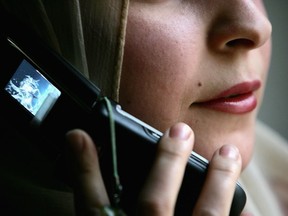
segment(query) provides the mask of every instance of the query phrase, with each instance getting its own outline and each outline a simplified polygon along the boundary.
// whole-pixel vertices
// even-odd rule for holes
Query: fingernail
[[[222,146],[220,150],[220,155],[224,157],[231,158],[229,159],[237,160],[239,156],[239,152],[237,148],[235,146],[229,145],[224,145],[226,146]]]
[[[175,138],[183,140],[187,140],[190,136],[191,132],[191,130],[189,126],[183,123],[179,123],[175,125],[170,128],[169,135],[171,138]]]

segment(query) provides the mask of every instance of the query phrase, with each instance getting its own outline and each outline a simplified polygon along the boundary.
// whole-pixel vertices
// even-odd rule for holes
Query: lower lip
[[[197,104],[199,105],[206,108],[218,111],[235,114],[242,114],[250,112],[256,108],[257,104],[257,100],[255,96],[252,92],[244,94],[235,97],[229,98],[221,98],[207,102],[199,103]]]

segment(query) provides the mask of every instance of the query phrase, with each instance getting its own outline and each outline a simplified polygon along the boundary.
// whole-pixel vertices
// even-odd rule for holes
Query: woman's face
[[[225,144],[235,144],[241,152],[244,168],[249,161],[253,149],[255,120],[263,94],[270,59],[271,43],[271,25],[267,18],[262,0],[196,0],[130,0],[130,4],[122,75],[120,89],[120,102],[122,108],[161,131],[165,130],[176,122],[183,121],[191,126],[195,134],[195,144],[194,151],[209,159],[217,148]]]

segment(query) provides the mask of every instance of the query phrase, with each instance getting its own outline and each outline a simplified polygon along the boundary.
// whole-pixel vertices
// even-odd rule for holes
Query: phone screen
[[[30,64],[27,60],[23,59],[13,75],[5,87],[5,90],[17,101],[24,107],[34,116],[34,120],[39,123],[45,118],[61,94],[60,90],[57,88],[42,75],[35,67]]]

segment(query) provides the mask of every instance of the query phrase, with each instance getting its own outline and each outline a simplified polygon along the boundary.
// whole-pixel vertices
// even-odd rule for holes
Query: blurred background
[[[264,0],[269,17],[273,27],[272,40],[273,42],[272,62],[270,70],[266,89],[262,106],[259,113],[259,118],[264,122],[268,124],[286,138],[288,139],[288,27],[287,23],[288,19],[288,0]]]

